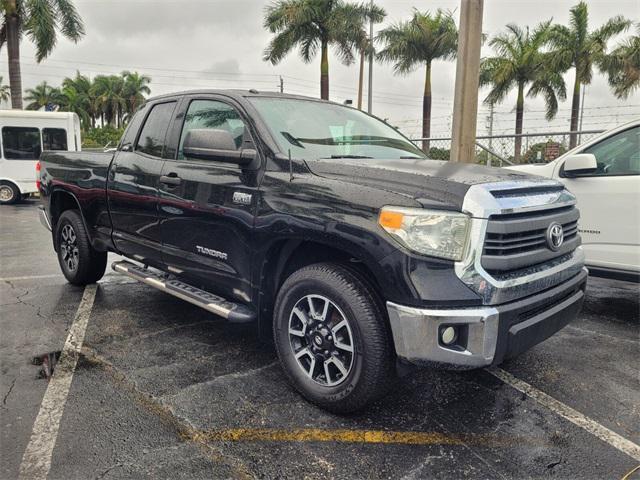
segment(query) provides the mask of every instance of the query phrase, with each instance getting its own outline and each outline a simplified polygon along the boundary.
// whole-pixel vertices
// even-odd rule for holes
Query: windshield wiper
[[[346,154],[344,155],[332,155],[328,158],[333,159],[371,159],[374,158],[370,156],[356,155],[350,155]]]

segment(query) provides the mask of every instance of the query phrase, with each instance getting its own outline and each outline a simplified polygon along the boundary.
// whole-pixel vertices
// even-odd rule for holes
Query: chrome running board
[[[231,302],[223,298],[190,285],[175,278],[166,278],[150,270],[126,261],[119,261],[112,264],[112,269],[116,271],[195,305],[235,323],[246,323],[254,321],[256,317],[255,312],[247,306]]]

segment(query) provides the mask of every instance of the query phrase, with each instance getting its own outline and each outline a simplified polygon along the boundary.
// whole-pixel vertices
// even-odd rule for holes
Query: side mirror
[[[183,153],[186,158],[192,158],[238,164],[245,167],[252,166],[257,158],[257,152],[253,149],[237,149],[235,141],[229,132],[225,130],[215,129],[194,129],[187,132],[183,145]]]
[[[595,172],[598,167],[596,157],[592,154],[584,153],[582,154],[576,154],[569,156],[564,162],[563,167],[563,173],[569,177],[581,174],[586,174]]]

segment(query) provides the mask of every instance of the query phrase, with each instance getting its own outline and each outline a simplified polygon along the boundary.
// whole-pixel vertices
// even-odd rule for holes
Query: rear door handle
[[[160,176],[160,182],[167,185],[177,186],[181,184],[181,178],[174,174],[170,174],[168,175],[164,175]]]

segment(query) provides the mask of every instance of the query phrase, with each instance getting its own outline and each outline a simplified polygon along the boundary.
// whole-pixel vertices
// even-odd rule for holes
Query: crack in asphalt
[[[173,398],[188,392],[194,389],[202,387],[204,385],[211,385],[229,380],[247,377],[263,371],[278,365],[279,362],[276,360],[268,364],[248,370],[233,372],[217,376],[215,378],[201,382],[194,383],[174,394],[162,396],[165,398]]]
[[[56,323],[52,316],[48,317],[41,314],[42,305],[35,305],[22,299],[30,294],[30,289],[25,289],[24,293],[14,296],[17,302],[13,304],[21,304],[27,306],[36,310],[36,316],[46,321],[50,321],[54,326]],[[7,284],[14,290],[19,289],[9,280],[2,280]]]
[[[3,408],[7,408],[6,405],[8,398],[12,392],[13,389],[17,380],[17,377],[14,377],[10,386],[8,390],[3,399],[2,404]]]

